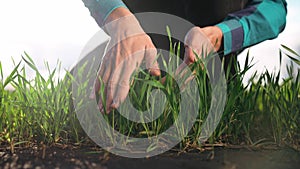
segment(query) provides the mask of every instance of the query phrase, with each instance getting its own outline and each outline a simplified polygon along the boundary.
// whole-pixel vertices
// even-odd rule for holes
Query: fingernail
[[[118,104],[115,100],[111,105],[110,107],[114,109],[118,108]]]
[[[149,73],[154,76],[160,76],[161,74],[160,70],[158,69],[149,69]]]

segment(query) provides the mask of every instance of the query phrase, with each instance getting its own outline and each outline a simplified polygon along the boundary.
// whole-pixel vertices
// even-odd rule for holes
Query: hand
[[[205,57],[208,53],[213,51],[216,52],[220,49],[222,41],[223,35],[222,30],[216,26],[211,26],[202,28],[198,27],[193,27],[187,34],[185,38],[185,43],[184,41],[185,46],[184,63],[180,65],[178,69],[177,70],[176,74],[178,74],[183,71],[185,67],[195,62],[197,58],[195,54],[195,52],[200,59],[203,55]]]
[[[202,28],[198,27],[194,27],[189,31],[185,37],[184,44],[185,46],[184,63],[180,64],[175,73],[175,74],[178,78],[183,80],[184,82],[182,87],[184,88],[184,87],[188,82],[194,78],[194,76],[185,76],[187,72],[186,68],[191,64],[195,62],[197,58],[205,57],[209,52],[216,52],[220,49],[222,42],[223,34],[221,29],[215,26],[211,26]],[[160,82],[165,83],[166,78],[164,77]],[[195,52],[197,54],[196,58]]]
[[[187,34],[185,38],[185,55],[184,60],[187,65],[188,65],[196,61],[196,59],[195,52],[199,57],[204,56],[208,53],[213,51],[216,52],[220,49],[223,35],[221,29],[216,26],[210,26],[208,27],[201,28],[199,27],[195,27],[190,30]]]
[[[98,105],[101,112],[109,113],[114,108],[116,108],[124,101],[128,94],[130,86],[130,78],[132,74],[140,65],[143,60],[145,60],[146,65],[152,75],[159,76],[160,72],[156,59],[157,51],[150,38],[143,30],[135,17],[125,8],[117,8],[109,17],[107,23],[104,27],[104,29],[111,37],[110,41],[108,45],[108,50],[103,59],[98,74],[99,79],[101,79],[102,83],[100,83],[100,80],[96,80],[95,85],[95,92],[97,93],[100,91],[101,85],[104,85],[104,101],[100,97]]]

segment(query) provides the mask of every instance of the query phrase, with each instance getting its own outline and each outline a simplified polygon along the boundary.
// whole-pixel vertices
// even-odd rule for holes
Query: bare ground
[[[31,148],[19,150],[15,150],[15,154],[4,149],[0,150],[0,168],[6,169],[13,168],[17,168],[56,169],[81,169],[85,168],[108,169],[296,169],[300,168],[300,153],[291,149],[256,150],[256,151],[243,148],[238,149],[222,148],[216,148],[213,150],[209,150],[202,152],[192,152],[186,153],[168,152],[161,155],[149,158],[137,159],[132,159],[116,156],[105,152],[98,148],[84,147],[86,148],[54,147],[49,148]]]

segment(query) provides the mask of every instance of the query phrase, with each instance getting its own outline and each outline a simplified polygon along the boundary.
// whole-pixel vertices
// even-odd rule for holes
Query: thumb
[[[158,62],[157,61],[157,52],[156,48],[146,48],[145,51],[145,57],[144,57],[146,64],[146,66],[149,71],[151,75],[155,76],[159,76],[161,75],[161,71],[160,71]]]
[[[187,46],[185,48],[184,61],[186,65],[190,65],[190,64],[195,62],[195,54],[192,48],[191,48]]]

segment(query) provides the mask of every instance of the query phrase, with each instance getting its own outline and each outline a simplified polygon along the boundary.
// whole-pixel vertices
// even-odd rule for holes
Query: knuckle
[[[148,50],[152,53],[150,54],[156,55],[157,54],[157,50],[154,46],[149,49],[146,50]]]
[[[118,82],[118,86],[125,87],[129,87],[130,85],[128,80],[122,80]]]

